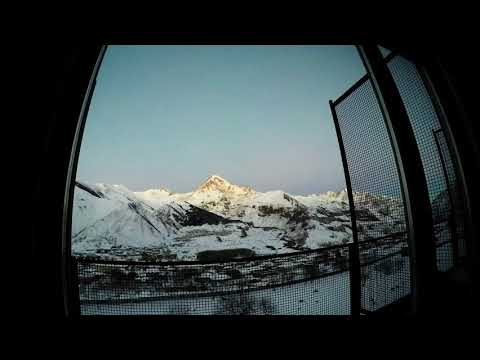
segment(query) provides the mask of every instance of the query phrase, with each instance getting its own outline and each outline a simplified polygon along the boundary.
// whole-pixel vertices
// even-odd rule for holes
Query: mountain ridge
[[[217,174],[212,174],[190,191],[184,192],[171,191],[168,187],[162,186],[155,188],[150,188],[140,191],[133,191],[137,194],[146,193],[160,193],[165,192],[173,195],[184,194],[188,194],[198,192],[204,192],[216,190],[228,193],[262,193],[256,190],[251,186],[247,185],[238,185]],[[344,191],[346,195],[346,189],[344,188],[338,191],[330,191],[306,194],[307,195],[295,195],[298,196],[307,196],[323,194],[337,194]],[[281,191],[287,193],[289,193],[283,190],[271,190],[263,192],[276,191]],[[124,185],[116,185],[120,187]]]

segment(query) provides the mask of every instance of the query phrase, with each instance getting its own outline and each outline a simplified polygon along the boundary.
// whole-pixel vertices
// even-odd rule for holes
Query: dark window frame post
[[[106,51],[107,45],[102,45],[99,52],[84,98],[77,124],[76,130],[71,149],[70,158],[67,176],[63,209],[62,246],[62,250],[61,254],[62,258],[62,277],[64,308],[66,317],[78,317],[80,314],[80,308],[78,282],[77,263],[71,254],[71,233],[73,204],[75,181],[78,161],[84,128],[94,90],[96,83],[96,78],[101,64]]]
[[[390,140],[395,156],[406,212],[410,261],[412,293],[412,310],[417,313],[423,313],[427,311],[436,272],[436,257],[433,233],[432,213],[426,180],[420,155],[413,130],[406,110],[393,78],[377,45],[368,45],[358,45],[357,49],[364,65],[371,79],[375,94],[383,114]]]
[[[437,134],[440,132],[444,133],[443,129],[432,130],[434,140],[440,160],[441,166],[445,181],[447,194],[449,201],[450,209],[448,221],[448,225],[451,233],[451,240],[454,266],[457,266],[459,262],[459,247],[457,235],[457,231],[456,216],[457,216],[456,207],[457,203],[454,199],[452,192],[455,190],[451,188],[451,180],[448,175],[445,157],[442,150]],[[454,175],[457,175],[456,171]]]
[[[329,103],[335,127],[340,149],[341,156],[344,172],[348,198],[352,228],[353,243],[349,244],[349,251],[350,297],[351,317],[359,317],[361,310],[361,273],[359,255],[358,235],[357,230],[356,214],[350,178],[350,173],[348,169],[348,162],[346,157],[344,144],[334,104],[330,99]]]
[[[447,112],[444,107],[432,78],[429,73],[432,69],[439,73],[434,79],[442,80],[438,78],[446,77],[440,64],[436,60],[422,64],[417,64],[417,70],[420,75],[432,101],[442,129],[453,165],[459,192],[458,194],[461,198],[461,204],[463,213],[465,244],[465,258],[472,263],[473,244],[472,240],[478,238],[475,230],[475,226],[472,221],[472,206],[470,203],[472,197],[469,190],[469,185],[464,172],[462,163],[462,159],[450,125],[450,122],[447,116]],[[450,93],[451,97],[455,99],[454,93]],[[451,86],[447,86],[451,92]],[[460,104],[456,105],[461,108]]]

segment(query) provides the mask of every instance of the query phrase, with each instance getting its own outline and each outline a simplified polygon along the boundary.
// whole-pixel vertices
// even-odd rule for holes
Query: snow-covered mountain
[[[254,193],[253,189],[247,186],[240,186],[232,184],[218,175],[212,175],[196,189],[194,193],[199,194],[206,194],[214,192],[218,192],[223,194],[227,194],[233,196],[247,196]]]
[[[301,196],[291,195],[283,191],[258,192],[247,186],[235,185],[217,175],[212,175],[192,192],[184,193],[174,193],[164,188],[152,189],[141,192],[133,192],[121,185],[76,183],[72,225],[72,247],[74,254],[113,258],[156,259],[184,259],[193,260],[206,251],[236,250],[258,255],[290,252],[302,249],[312,249],[350,241],[351,229],[346,190]],[[399,203],[392,199],[354,194],[358,198],[369,203],[359,214],[359,221],[376,221],[395,214]]]

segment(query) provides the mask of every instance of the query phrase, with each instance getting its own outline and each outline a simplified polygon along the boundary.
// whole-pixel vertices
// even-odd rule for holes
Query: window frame
[[[63,270],[61,273],[61,281],[63,293],[63,298],[64,312],[67,317],[71,317],[80,315],[80,311],[78,289],[78,283],[74,269],[71,253],[71,238],[72,218],[74,191],[77,168],[78,162],[86,120],[88,114],[96,83],[96,79],[108,45],[103,44],[100,48],[85,94],[79,116],[77,122],[69,159],[65,189],[65,194],[63,204],[61,251],[61,266]]]

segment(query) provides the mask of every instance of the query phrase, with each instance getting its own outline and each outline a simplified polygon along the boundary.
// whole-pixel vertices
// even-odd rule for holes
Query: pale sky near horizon
[[[354,46],[109,46],[100,68],[84,131],[76,179],[92,183],[123,184],[134,192],[163,186],[177,192],[191,191],[210,175],[217,174],[236,184],[248,185],[259,191],[283,190],[293,194],[309,194],[345,188],[345,180],[336,136],[328,102],[337,98],[366,72]]]

